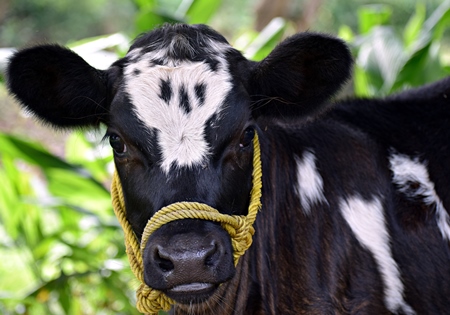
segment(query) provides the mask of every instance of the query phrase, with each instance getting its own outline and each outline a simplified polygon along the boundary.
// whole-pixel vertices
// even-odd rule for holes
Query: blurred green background
[[[136,314],[134,293],[137,283],[130,272],[124,252],[123,235],[113,213],[109,198],[109,184],[113,165],[109,146],[101,142],[102,131],[65,133],[44,128],[19,109],[12,98],[7,95],[3,70],[13,49],[45,42],[58,42],[69,46],[98,68],[105,68],[115,59],[125,54],[131,40],[138,34],[166,22],[207,23],[225,35],[231,43],[249,58],[259,60],[265,57],[280,40],[299,31],[309,30],[330,33],[341,37],[349,43],[356,62],[353,79],[340,97],[356,96],[361,97],[383,96],[404,89],[440,79],[450,73],[450,1],[435,0],[419,1],[406,0],[373,2],[364,0],[229,0],[225,1],[203,0],[0,0],[0,314]]]

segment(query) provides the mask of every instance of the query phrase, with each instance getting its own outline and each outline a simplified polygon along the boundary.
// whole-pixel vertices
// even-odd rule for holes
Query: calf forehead
[[[196,46],[189,40],[178,33],[170,42],[165,41],[165,46],[155,47],[156,43],[150,43],[150,47],[139,47],[130,51],[126,57],[130,60],[124,69],[124,89],[132,104],[132,110],[145,128],[157,131],[158,147],[161,151],[161,167],[167,174],[173,165],[179,167],[185,166],[190,167],[203,162],[208,157],[211,148],[205,137],[205,127],[219,119],[226,105],[225,101],[232,88],[231,76],[229,72],[225,54],[230,45],[205,38],[201,39],[201,46]]]

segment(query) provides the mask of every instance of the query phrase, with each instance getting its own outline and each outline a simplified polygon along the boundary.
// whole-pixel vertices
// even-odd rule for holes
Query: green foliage
[[[393,26],[389,25],[392,11],[388,5],[366,6],[358,10],[358,15],[361,35],[357,36],[353,35],[348,27],[341,27],[340,35],[351,42],[356,62],[354,76],[354,91],[357,96],[381,96],[390,94],[408,87],[419,86],[439,79],[449,74],[441,61],[441,44],[445,27],[449,25],[450,19],[450,1],[445,0],[427,19],[425,5],[419,3],[416,7],[416,12],[409,20],[402,33],[397,31]]]
[[[130,31],[129,19],[133,17],[135,9],[131,1],[113,0],[60,0],[56,1],[50,0],[1,0],[5,3],[0,7],[7,12],[0,12],[0,47],[19,47],[33,43],[45,41],[55,41],[60,42],[126,30]]]
[[[2,279],[0,286],[0,314],[21,314],[137,314],[134,304],[134,290],[138,282],[131,273],[125,253],[123,235],[112,210],[107,184],[111,177],[112,159],[109,147],[97,146],[99,138],[92,134],[73,133],[66,139],[65,160],[50,153],[40,144],[12,135],[0,134],[0,237],[0,256],[9,257],[8,262],[0,264]],[[221,1],[216,1],[213,7],[210,0],[174,1],[168,7],[166,2],[157,1],[135,0],[138,10],[135,19],[134,33],[138,34],[161,24],[169,22],[207,23],[219,7]],[[287,24],[281,19],[277,19],[261,34],[248,31],[244,45],[254,59],[261,59],[270,52],[283,35]],[[100,49],[114,49],[123,42],[107,35],[79,41],[71,44],[72,49],[82,52],[86,50],[96,52]],[[118,54],[124,54],[119,47]]]
[[[207,23],[212,16],[222,4],[220,0],[213,1],[207,0],[184,0],[167,4],[165,1],[160,2],[155,0],[134,0],[139,9],[135,21],[135,29],[136,35],[147,31],[165,23],[172,23],[183,22],[192,24],[203,23]]]
[[[130,271],[123,243],[123,234],[112,211],[108,189],[113,165],[109,146],[99,145],[98,134],[73,133],[67,137],[64,159],[50,153],[40,144],[12,135],[0,133],[0,257],[8,257],[0,262],[0,313],[5,315],[26,314],[137,314],[134,304],[134,293],[137,283]],[[357,12],[358,26],[350,24],[341,27],[339,35],[350,42],[356,61],[354,80],[355,94],[359,96],[385,95],[409,86],[420,85],[448,74],[440,59],[442,55],[441,44],[445,28],[450,20],[450,0],[446,0],[427,18],[427,4],[417,4],[414,15],[410,17],[404,29],[400,30],[393,26],[398,10],[397,4],[361,6]],[[86,39],[71,44],[73,50],[112,50],[121,57],[126,49],[120,46],[138,34],[165,23],[181,22],[194,23],[210,23],[227,2],[240,6],[242,1],[180,0],[133,0],[134,19],[125,21],[131,26],[125,30],[129,38],[105,36]],[[294,33],[294,27],[281,18],[274,18],[260,34],[247,27],[227,36],[249,59],[262,60],[282,38]],[[47,0],[25,1],[14,1],[14,7],[20,14],[12,20],[8,34],[29,39],[30,12],[40,12],[40,24],[63,11],[56,21],[73,18],[82,13],[66,8],[72,8],[67,1],[56,2]],[[344,2],[338,1],[342,16],[351,12]],[[97,12],[108,2],[101,0],[89,10]],[[79,23],[82,29],[93,27],[88,23]],[[58,37],[60,27],[50,24]],[[87,6],[87,0],[76,1]],[[112,22],[121,14],[114,14]],[[331,0],[328,4],[333,5],[338,2]],[[359,0],[351,3],[363,3]],[[94,66],[98,59],[93,59]]]
[[[2,280],[0,287],[0,310],[3,314],[137,314],[133,301],[133,287],[136,283],[128,268],[128,263],[124,253],[123,234],[113,214],[108,191],[103,184],[110,176],[108,171],[112,160],[111,155],[95,157],[96,147],[82,134],[77,133],[70,136],[66,144],[67,162],[53,155],[39,144],[6,134],[0,134],[0,181],[0,233],[1,237],[0,256],[10,258],[8,263],[0,265]]]

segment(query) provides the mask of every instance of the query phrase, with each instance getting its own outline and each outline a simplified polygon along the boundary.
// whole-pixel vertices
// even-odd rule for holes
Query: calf
[[[321,34],[303,33],[292,36],[281,43],[261,62],[248,61],[218,33],[203,25],[167,25],[136,38],[127,55],[103,71],[93,68],[71,50],[55,45],[45,45],[19,51],[11,58],[8,69],[8,87],[20,103],[44,122],[59,128],[97,127],[101,122],[106,126],[125,200],[127,219],[139,241],[149,219],[160,209],[176,202],[186,201],[207,204],[226,215],[247,215],[252,181],[253,138],[258,134],[262,164],[262,207],[254,224],[253,244],[234,266],[230,237],[221,225],[212,221],[188,218],[167,223],[150,236],[143,249],[144,282],[150,287],[161,291],[176,302],[171,310],[175,314],[444,314],[450,309],[450,193],[450,79],[383,99],[346,101],[334,104],[327,101],[349,79],[352,62],[348,48],[341,40]]]

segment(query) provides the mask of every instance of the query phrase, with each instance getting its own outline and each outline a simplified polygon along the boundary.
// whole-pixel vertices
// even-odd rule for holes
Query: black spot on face
[[[134,69],[133,72],[135,76],[139,76],[141,73],[142,72],[138,69]]]
[[[160,85],[160,89],[161,89],[159,97],[163,100],[164,100],[168,105],[172,97],[173,92],[172,91],[171,85],[169,80],[161,80]]]
[[[195,93],[197,98],[199,101],[199,105],[203,105],[205,103],[206,85],[202,83],[203,84],[196,84],[194,90],[195,88]]]
[[[179,104],[182,109],[187,113],[189,113],[192,109],[190,104],[189,97],[186,90],[184,86],[181,86],[179,94],[180,100],[179,99],[180,103]]]

